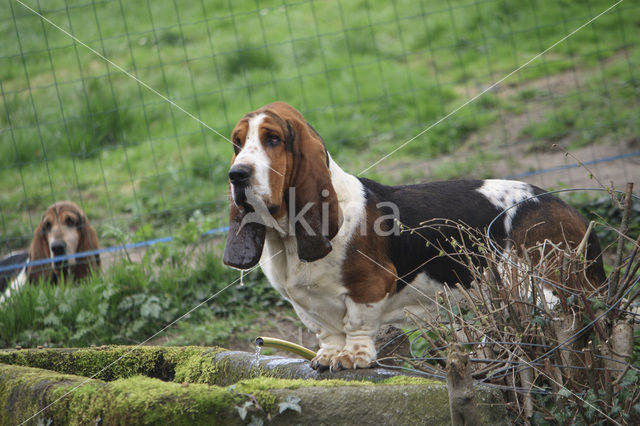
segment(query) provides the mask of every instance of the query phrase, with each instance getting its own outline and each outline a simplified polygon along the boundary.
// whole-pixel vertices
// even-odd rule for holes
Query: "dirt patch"
[[[572,69],[538,79],[516,84],[498,85],[489,92],[506,102],[521,97],[514,102],[522,107],[515,112],[503,110],[498,120],[471,134],[454,153],[433,159],[382,163],[376,170],[390,184],[413,183],[454,178],[512,178],[525,181],[546,188],[569,187],[598,187],[597,182],[589,176],[594,174],[603,184],[610,185],[613,181],[615,188],[623,188],[626,182],[633,181],[640,183],[640,141],[636,135],[624,140],[614,140],[605,136],[585,147],[571,149],[572,156],[566,156],[563,147],[570,146],[576,135],[570,134],[556,141],[547,141],[525,137],[525,129],[533,124],[543,122],[550,107],[560,98],[584,89],[586,82],[598,77],[601,72],[599,67],[585,69]],[[602,61],[602,66],[624,59],[629,52],[622,50]],[[477,87],[470,90],[469,96],[475,96],[485,88]],[[577,167],[580,161],[587,166]]]
[[[522,144],[503,147],[495,151],[480,153],[460,152],[435,159],[406,162],[398,162],[390,165],[380,166],[378,172],[388,177],[387,184],[414,183],[452,178],[506,178],[520,180],[545,188],[596,188],[600,186],[590,175],[596,176],[604,185],[610,185],[613,181],[615,189],[622,189],[629,180],[640,184],[640,149],[630,141],[625,143],[593,145],[569,151],[572,156],[566,156],[564,150],[555,149],[551,152],[528,153],[528,147]],[[411,177],[406,179],[408,169]],[[580,167],[579,161],[586,165]]]

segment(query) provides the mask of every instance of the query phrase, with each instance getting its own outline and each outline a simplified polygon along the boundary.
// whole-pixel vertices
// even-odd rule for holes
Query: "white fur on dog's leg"
[[[388,299],[388,295],[380,301],[373,303],[356,303],[348,296],[345,301],[347,309],[344,329],[346,336],[346,341],[343,350],[335,357],[331,361],[331,368],[337,370],[341,369],[364,368],[370,368],[376,359],[375,337],[381,325],[382,314]]]

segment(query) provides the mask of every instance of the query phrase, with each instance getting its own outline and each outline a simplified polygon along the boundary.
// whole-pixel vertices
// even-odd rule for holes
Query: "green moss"
[[[185,387],[177,383],[165,382],[147,377],[137,376],[132,378],[115,380],[107,385],[107,392],[98,393],[89,391],[75,395],[69,407],[75,416],[74,421],[85,424],[100,418],[107,424],[155,424],[162,423],[175,424],[212,423],[220,422],[233,413],[233,407],[242,403],[247,397],[220,387],[197,384],[191,384]]]
[[[214,384],[219,372],[219,363],[214,362],[217,351],[213,351],[204,353],[195,351],[195,353],[185,352],[176,358],[175,376],[173,381],[180,382]]]
[[[0,424],[22,423],[55,401],[45,412],[36,416],[35,420],[55,419],[57,423],[66,423],[67,416],[69,409],[69,399],[65,398],[57,400],[85,381],[87,388],[96,388],[104,386],[103,382],[91,380],[75,376],[62,374],[45,370],[16,366],[12,366],[0,364],[0,412],[8,414],[0,417]]]
[[[296,379],[283,379],[264,377],[260,377],[252,379],[242,380],[235,384],[235,389],[244,393],[251,393],[258,390],[281,389],[298,389],[304,387],[326,387],[347,386],[351,387],[366,386],[371,386],[373,383],[362,381],[349,381],[336,379],[330,380]]]
[[[8,350],[0,351],[0,363],[26,366],[45,369],[57,372],[95,378],[108,381],[140,375],[158,378],[165,380],[172,380],[179,365],[187,360],[194,360],[205,354],[215,354],[223,349],[217,348],[193,347],[174,347],[170,348],[156,347],[109,346],[105,348]]]
[[[354,387],[373,386],[396,385],[442,385],[444,382],[418,377],[396,376],[377,383],[373,383],[368,381],[350,381],[338,379],[321,380],[305,379],[283,379],[264,377],[242,380],[233,385],[235,390],[242,393],[253,393],[264,390],[283,389],[289,389],[293,390],[302,388],[311,387],[327,388],[332,387]]]
[[[0,412],[12,414],[6,418],[0,419],[0,424],[22,422],[42,409],[47,408],[37,419],[52,420],[54,424],[90,424],[100,419],[103,424],[185,424],[204,423],[209,424],[228,423],[230,416],[236,416],[234,406],[240,405],[250,397],[226,388],[197,384],[184,385],[141,376],[120,379],[107,383],[33,368],[0,364]]]
[[[248,401],[256,401],[265,412],[253,412],[261,417],[268,413],[273,416],[278,413],[278,404],[289,396],[306,395],[306,399],[319,397],[326,403],[338,406],[346,401],[360,401],[355,395],[368,390],[398,404],[406,404],[405,390],[411,389],[416,413],[447,404],[447,391],[441,387],[424,386],[442,383],[417,377],[393,377],[376,384],[366,381],[283,379],[264,377],[241,380],[230,386],[225,387],[194,382],[209,382],[219,380],[220,368],[225,362],[214,363],[214,357],[221,349],[190,348],[141,348],[141,352],[131,351],[130,356],[142,356],[137,364],[127,358],[128,351],[120,354],[128,367],[114,370],[114,374],[131,374],[135,368],[150,370],[161,354],[166,363],[175,366],[175,381],[165,381],[141,375],[122,377],[108,382],[39,369],[0,363],[0,413],[10,413],[6,418],[0,417],[0,425],[20,423],[46,407],[46,411],[33,420],[47,423],[49,419],[55,424],[90,424],[99,421],[104,424],[228,424],[241,423],[236,407],[241,407]],[[32,361],[36,355],[24,352],[18,355],[12,354],[14,361]],[[59,352],[67,355],[81,351],[64,350]],[[62,359],[53,357],[52,365],[57,363]]]
[[[354,387],[361,386],[365,386],[370,383],[360,382],[352,382],[341,380],[315,380],[293,379],[281,379],[265,377],[242,380],[231,386],[235,391],[244,394],[251,394],[256,398],[263,409],[267,412],[274,412],[277,400],[276,396],[268,391],[278,389],[291,389],[293,390],[305,387],[319,387],[350,386]]]
[[[419,377],[403,376],[395,376],[381,382],[380,384],[387,385],[441,385],[444,383],[441,381]]]

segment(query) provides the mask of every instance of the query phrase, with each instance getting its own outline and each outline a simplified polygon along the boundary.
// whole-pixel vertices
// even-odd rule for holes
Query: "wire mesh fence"
[[[281,99],[297,107],[323,138],[333,158],[347,171],[393,184],[452,178],[513,177],[547,187],[592,186],[591,174],[618,188],[640,177],[640,76],[640,3],[630,1],[472,0],[317,1],[207,0],[184,2],[173,0],[126,2],[121,0],[77,1],[6,0],[0,11],[0,98],[0,258],[28,247],[47,207],[60,199],[77,202],[97,230],[101,248],[59,259],[65,262],[99,254],[107,260],[122,249],[131,250],[182,238],[185,222],[198,221],[197,232],[218,236],[227,226],[227,173],[232,151],[228,135],[240,116],[265,104]],[[508,372],[532,366],[547,373],[559,367],[540,358],[528,363],[521,360],[481,357],[484,341],[470,340],[477,364]],[[442,377],[437,361],[446,346],[431,346],[431,353],[415,350],[412,359]],[[521,381],[508,388],[547,395],[550,389],[534,389]],[[542,352],[552,349],[554,342],[532,339]],[[492,341],[511,355],[510,341]],[[183,313],[185,307],[179,304],[172,313]],[[0,265],[0,275],[12,266]],[[604,363],[607,356],[593,355]]]
[[[174,1],[128,3],[120,1],[7,1],[0,17],[3,41],[0,51],[0,95],[4,104],[0,120],[0,227],[2,255],[27,245],[43,211],[56,200],[72,199],[83,207],[106,241],[115,242],[114,233],[132,234],[147,222],[144,238],[169,236],[198,209],[212,219],[212,228],[224,226],[225,180],[231,149],[224,136],[244,113],[279,98],[297,106],[322,135],[335,159],[353,173],[364,169],[612,5],[607,1],[573,2],[532,1],[521,3],[498,0],[476,1],[311,2],[203,1],[185,3]],[[618,183],[633,178],[637,152],[638,62],[638,4],[624,1],[394,154],[365,173],[390,183],[442,178],[520,176],[547,185],[573,185],[587,173],[563,168],[574,163],[551,149],[553,143],[579,152],[580,160],[609,165],[595,170]]]

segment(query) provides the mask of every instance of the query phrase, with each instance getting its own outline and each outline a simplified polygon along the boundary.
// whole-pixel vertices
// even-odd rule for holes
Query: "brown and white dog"
[[[83,210],[77,205],[69,200],[55,203],[47,209],[35,230],[29,253],[29,261],[74,254],[97,249],[99,244],[97,234]],[[35,282],[41,279],[54,283],[60,279],[63,274],[66,278],[79,279],[89,275],[92,269],[97,269],[100,265],[100,256],[96,254],[82,258],[73,258],[59,262],[29,267],[27,271],[27,279],[31,282]]]
[[[99,245],[97,234],[83,210],[77,205],[70,201],[61,201],[53,204],[46,210],[34,232],[28,255],[27,261],[31,262],[39,260],[74,254],[97,249]],[[35,283],[41,280],[52,283],[58,282],[63,276],[67,279],[78,279],[88,276],[92,270],[100,268],[100,258],[97,253],[86,257],[72,258],[62,261],[30,266],[24,270],[11,282],[3,295],[3,299],[9,295],[11,291],[16,291],[27,282]]]
[[[483,233],[496,216],[500,216],[491,227],[491,238],[503,247],[527,247],[544,240],[578,245],[586,230],[586,221],[571,207],[541,189],[522,182],[499,180],[463,180],[400,186],[387,186],[346,173],[332,159],[319,135],[295,108],[278,101],[245,115],[233,129],[234,154],[230,171],[230,228],[223,259],[225,264],[245,271],[259,263],[270,282],[293,306],[302,321],[319,338],[320,348],[312,363],[312,368],[367,368],[376,358],[374,337],[382,324],[402,325],[406,317],[406,310],[419,313],[428,302],[423,295],[433,296],[445,286],[470,285],[472,277],[467,267],[453,256],[442,256],[441,251],[459,231],[454,227],[423,227],[415,232],[399,232],[397,222],[411,228],[419,228],[421,223],[435,219],[464,224]],[[591,233],[586,256],[593,261],[588,272],[595,288],[605,281],[597,238]]]

